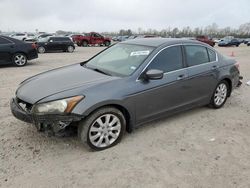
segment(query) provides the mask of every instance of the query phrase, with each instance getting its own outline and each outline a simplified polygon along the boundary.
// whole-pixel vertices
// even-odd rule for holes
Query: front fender
[[[129,116],[129,119],[127,119],[129,123],[129,125],[128,130],[131,131],[133,130],[135,123],[136,120],[135,115],[135,103],[129,102],[129,100],[107,100],[95,103],[96,104],[90,103],[92,102],[87,100],[83,100],[73,109],[72,113],[81,115],[82,117],[86,117],[94,111],[102,107],[107,106],[114,106],[125,111],[128,114],[123,114]]]

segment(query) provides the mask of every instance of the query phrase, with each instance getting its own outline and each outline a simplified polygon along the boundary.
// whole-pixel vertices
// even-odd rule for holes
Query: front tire
[[[79,123],[78,128],[78,136],[82,143],[87,146],[94,150],[103,150],[111,147],[119,143],[125,131],[126,123],[126,121],[122,112],[115,108],[111,107],[104,107],[94,112],[90,115],[84,120]]]
[[[229,85],[227,81],[224,80],[220,82],[219,83],[216,88],[214,92],[210,102],[210,106],[216,109],[221,108],[225,103],[229,95],[230,90]]]
[[[15,55],[14,53],[12,60],[13,58],[13,63],[17,66],[22,67],[20,66],[25,66],[27,62],[27,58],[25,54],[20,53],[16,53]]]

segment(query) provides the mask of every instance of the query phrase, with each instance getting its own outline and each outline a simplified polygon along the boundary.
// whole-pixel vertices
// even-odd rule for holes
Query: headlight
[[[85,97],[83,96],[76,96],[74,97],[68,98],[54,101],[45,103],[38,104],[34,106],[32,111],[35,113],[70,113],[79,101],[80,101]]]

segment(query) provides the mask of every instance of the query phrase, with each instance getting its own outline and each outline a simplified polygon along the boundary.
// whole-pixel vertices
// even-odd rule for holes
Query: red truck
[[[210,37],[206,36],[197,36],[196,39],[197,40],[201,42],[207,43],[208,44],[213,47],[215,46],[215,43]]]
[[[105,45],[103,46],[109,46],[111,43],[111,38],[105,37],[99,34],[100,33],[93,32],[91,32],[84,35],[85,36],[80,36],[76,38],[75,37],[75,41],[78,46],[82,46],[87,47],[89,45],[96,45],[96,44],[101,46]]]

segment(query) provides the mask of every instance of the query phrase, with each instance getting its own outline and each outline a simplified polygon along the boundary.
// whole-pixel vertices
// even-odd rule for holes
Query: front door
[[[164,71],[164,75],[162,79],[156,80],[150,80],[146,82],[142,80],[137,82],[137,88],[141,91],[135,95],[136,106],[136,111],[137,123],[144,122],[154,117],[164,113],[181,107],[187,102],[186,97],[186,80],[188,76],[187,70],[183,68],[183,60],[182,49],[180,45],[178,46],[168,47],[160,52],[152,61],[147,68],[147,70],[156,69]]]

